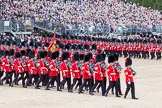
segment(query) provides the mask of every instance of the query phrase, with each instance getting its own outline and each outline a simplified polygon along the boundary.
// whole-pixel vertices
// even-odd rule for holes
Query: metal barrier
[[[162,25],[153,25],[152,30],[153,32],[160,33],[162,34]]]
[[[152,27],[147,25],[119,25],[117,26],[116,26],[113,32],[113,33],[123,35],[129,35],[133,34],[134,36],[134,34],[145,33],[152,32]]]
[[[10,31],[15,32],[25,32],[32,31],[33,32],[34,31],[33,24],[34,26],[34,22],[31,18],[27,18],[27,19],[16,20],[12,19],[4,20],[0,20],[0,33],[5,32],[12,32]]]
[[[53,30],[56,26],[57,30],[57,33],[60,34],[68,34],[75,35],[84,34],[88,35],[92,34],[101,34],[105,35],[109,34],[113,32],[114,34],[125,35],[129,35],[134,34],[151,32],[162,33],[162,25],[155,25],[151,26],[143,25],[117,25],[112,31],[111,25],[88,25],[88,24],[83,26],[81,25],[70,25],[70,24],[65,26],[61,24],[57,24],[49,21],[33,18],[35,17],[27,17],[24,19],[16,20],[12,19],[6,20],[0,20],[0,33],[5,32],[26,32],[30,31],[32,32],[34,31],[34,27],[45,30],[46,31],[53,33]]]
[[[109,34],[111,29],[110,26],[111,25],[99,25],[95,26],[89,25],[82,26],[80,25],[72,25],[70,24],[65,26],[60,24],[58,24],[51,22],[43,20],[37,20],[39,19],[35,20],[34,26],[38,28],[39,28],[49,31],[49,32],[53,32],[54,27],[58,28],[57,29],[57,32],[60,34],[69,34],[74,35],[82,33],[87,34]]]

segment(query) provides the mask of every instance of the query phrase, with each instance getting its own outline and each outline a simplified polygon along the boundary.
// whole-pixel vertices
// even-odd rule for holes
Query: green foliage
[[[126,0],[129,2],[133,2],[138,3],[142,6],[146,7],[150,7],[154,9],[162,10],[162,0]]]

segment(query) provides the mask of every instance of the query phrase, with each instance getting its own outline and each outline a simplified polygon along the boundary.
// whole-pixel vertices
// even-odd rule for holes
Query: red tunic
[[[12,72],[13,69],[9,62],[9,59],[5,58],[3,58],[2,62],[3,68],[5,72]]]
[[[82,74],[84,79],[88,79],[91,78],[91,75],[88,64],[84,63],[82,66]]]
[[[25,58],[20,59],[22,60],[23,64],[24,72],[27,72],[28,70],[27,63],[27,59]]]
[[[37,64],[38,74],[39,74],[43,75],[48,73],[48,71],[47,67],[46,67],[44,62],[42,60],[38,60]]]
[[[28,68],[29,72],[28,70],[29,74],[37,74],[37,68],[36,68],[33,60],[29,60],[28,63]]]
[[[79,79],[81,75],[80,69],[79,68],[76,62],[73,62],[72,65],[72,74],[75,79]]]
[[[51,74],[48,74],[52,77],[53,76],[58,76],[59,72],[57,68],[56,69],[56,65],[55,62],[51,61],[50,64],[49,69],[49,73]]]
[[[107,70],[107,74],[109,79],[109,81],[117,81],[116,74],[114,67],[111,65],[110,65],[105,69]]]
[[[65,62],[61,62],[60,65],[60,70],[62,73],[62,77],[65,78],[70,78],[70,69],[69,68]]]
[[[18,59],[14,61],[14,69],[17,75],[19,73],[24,73],[24,69],[20,60],[19,61]]]
[[[99,81],[103,80],[103,74],[101,70],[100,64],[96,64],[94,67],[94,78],[95,80],[99,80]]]
[[[126,79],[125,80],[126,82],[130,82],[128,81],[133,82],[134,82],[133,73],[133,72],[130,68],[126,68],[124,71]]]

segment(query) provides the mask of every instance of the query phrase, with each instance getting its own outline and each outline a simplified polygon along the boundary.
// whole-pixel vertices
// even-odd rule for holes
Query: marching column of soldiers
[[[56,82],[57,91],[62,91],[67,87],[68,92],[72,93],[74,91],[74,87],[77,89],[79,94],[83,93],[88,90],[90,95],[94,95],[94,93],[99,92],[100,88],[102,92],[102,96],[108,96],[110,89],[114,95],[114,87],[115,89],[115,93],[116,97],[120,97],[123,95],[121,91],[120,82],[120,73],[122,70],[121,65],[117,62],[121,52],[117,52],[111,53],[107,50],[100,49],[100,47],[95,43],[91,44],[93,45],[86,44],[86,40],[84,44],[72,44],[69,42],[64,45],[60,37],[56,42],[57,47],[54,52],[50,52],[49,49],[50,43],[46,41],[45,43],[41,42],[35,42],[31,41],[28,46],[24,41],[19,44],[14,41],[1,41],[0,54],[0,85],[3,85],[5,83],[12,87],[19,84],[19,81],[21,81],[22,87],[26,88],[33,85],[35,89],[40,89],[40,87],[44,86],[45,90],[49,90],[54,87]],[[126,68],[125,72],[127,88],[124,97],[125,99],[131,87],[132,99],[139,99],[135,97],[135,90],[133,76],[134,78],[135,72],[131,68],[132,63],[131,58],[126,58],[127,62],[125,62]],[[107,56],[108,58],[108,64],[105,62]],[[107,88],[107,83],[109,85]],[[67,86],[64,84],[67,83]]]
[[[33,85],[35,89],[40,89],[40,87],[44,86],[45,90],[49,90],[54,87],[56,82],[57,91],[62,91],[67,87],[68,92],[73,93],[74,89],[78,89],[78,93],[80,94],[88,91],[90,95],[93,95],[101,89],[102,96],[108,96],[110,90],[116,97],[120,97],[123,95],[121,90],[120,81],[120,73],[122,70],[121,66],[118,61],[118,60],[123,54],[126,59],[125,64],[126,69],[124,71],[126,79],[126,83],[127,87],[124,96],[125,99],[129,91],[131,88],[132,99],[138,99],[135,95],[134,78],[133,78],[136,73],[131,67],[132,63],[131,56],[135,57],[140,58],[139,52],[130,52],[125,49],[125,46],[129,47],[132,45],[143,46],[138,43],[131,44],[126,42],[122,43],[120,40],[115,41],[110,39],[106,39],[85,37],[82,39],[81,37],[75,38],[77,37],[72,37],[68,38],[63,36],[62,37],[58,36],[56,42],[57,47],[54,52],[50,52],[49,49],[50,44],[50,40],[45,40],[37,42],[32,41],[28,44],[25,42],[20,42],[18,43],[14,40],[10,40],[4,41],[6,40],[1,39],[0,44],[1,44],[0,51],[0,85],[3,85],[5,83],[12,87],[19,84],[21,80],[22,87],[26,88]],[[151,43],[150,42],[151,46],[159,45],[162,43],[157,42],[155,43]],[[120,49],[120,50],[115,49],[114,47],[122,47],[123,44],[125,50]],[[107,88],[107,81],[108,81],[110,82]],[[107,56],[109,61],[105,61]],[[113,92],[115,87],[115,93]],[[67,86],[64,85],[67,83]],[[110,48],[114,48],[113,50]],[[161,56],[161,49],[160,54]]]

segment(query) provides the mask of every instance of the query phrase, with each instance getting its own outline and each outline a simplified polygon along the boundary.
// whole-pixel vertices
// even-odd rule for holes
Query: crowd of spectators
[[[113,27],[114,27],[120,24],[132,25],[133,24],[147,25],[151,26],[155,24],[159,25],[162,24],[162,16],[158,10],[153,9],[140,6],[138,4],[132,3],[126,3],[122,1],[118,0],[83,0],[81,4],[79,4],[76,2],[69,2],[67,1],[66,3],[62,2],[58,2],[46,1],[47,2],[42,1],[28,2],[22,1],[18,1],[14,3],[12,2],[2,2],[0,6],[0,19],[7,19],[11,17],[11,18],[18,19],[27,18],[30,16],[36,20],[34,21],[40,21],[45,20],[64,25],[77,25],[82,26],[89,25],[94,26],[105,25],[109,25],[109,24]]]

